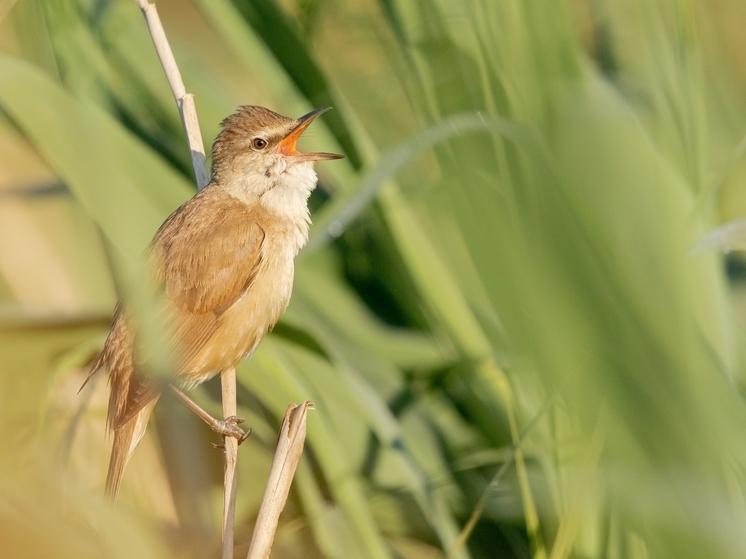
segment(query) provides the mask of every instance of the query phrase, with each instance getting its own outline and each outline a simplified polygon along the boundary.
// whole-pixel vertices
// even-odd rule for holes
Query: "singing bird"
[[[344,157],[329,153],[300,153],[295,144],[309,124],[329,107],[316,110],[298,119],[287,118],[260,106],[244,106],[222,122],[222,129],[212,146],[212,171],[210,183],[168,217],[154,236],[148,251],[149,271],[158,287],[159,308],[165,308],[167,340],[174,356],[171,382],[186,389],[205,381],[230,368],[252,353],[264,335],[273,327],[290,300],[294,273],[294,258],[307,241],[310,216],[306,201],[318,183],[313,162]],[[108,425],[115,432],[105,491],[112,498],[117,495],[126,463],[145,432],[148,419],[163,386],[149,374],[148,363],[136,346],[136,328],[130,309],[120,301],[104,346],[90,371],[89,378],[104,366],[108,369],[111,389],[108,410]],[[213,426],[219,433],[240,438],[243,432],[235,424],[241,418],[232,418],[224,422],[215,421]]]

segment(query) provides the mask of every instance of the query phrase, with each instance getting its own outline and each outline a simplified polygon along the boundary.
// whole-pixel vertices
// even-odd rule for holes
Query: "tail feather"
[[[135,449],[144,435],[149,418],[158,398],[156,397],[139,410],[135,416],[120,427],[114,430],[114,438],[109,466],[107,475],[105,493],[112,501],[118,494],[125,467]]]
[[[78,391],[78,395],[82,391],[98,370],[100,370],[104,364],[106,360],[106,355],[104,350],[102,350],[91,367],[87,376]]]

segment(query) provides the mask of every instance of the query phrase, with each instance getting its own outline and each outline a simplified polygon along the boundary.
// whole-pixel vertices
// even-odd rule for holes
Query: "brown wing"
[[[264,233],[251,209],[219,189],[209,186],[174,212],[159,229],[151,245],[151,266],[171,305],[175,321],[172,325],[173,353],[178,355],[174,376],[178,376],[182,369],[199,351],[219,326],[221,315],[250,287],[260,262]],[[111,330],[101,354],[90,371],[89,379],[105,363],[110,373],[111,393],[108,418],[109,424],[115,431],[122,428],[159,394],[159,384],[148,379],[145,372],[147,356],[141,355],[136,359],[134,330],[126,312],[118,305]]]
[[[249,289],[261,262],[261,250],[265,235],[250,207],[219,189],[208,187],[184,205],[165,222],[153,241],[153,263],[158,281],[163,284],[166,297],[174,307],[175,319],[173,335],[178,346],[179,363],[182,367],[194,357],[219,326],[221,314]]]

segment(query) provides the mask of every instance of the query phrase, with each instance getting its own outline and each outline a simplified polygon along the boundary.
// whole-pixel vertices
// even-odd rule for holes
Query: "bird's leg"
[[[244,422],[244,418],[233,416],[228,417],[223,420],[216,419],[203,409],[182,391],[173,385],[169,385],[173,392],[179,399],[216,432],[223,436],[230,436],[237,439],[239,446],[251,433],[251,429],[245,431],[237,425]]]

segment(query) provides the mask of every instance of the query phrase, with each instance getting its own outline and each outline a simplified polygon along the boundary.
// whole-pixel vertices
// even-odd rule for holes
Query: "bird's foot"
[[[236,416],[230,416],[222,420],[219,420],[213,417],[187,396],[184,392],[172,385],[171,389],[180,400],[191,409],[216,432],[220,434],[224,437],[233,437],[237,439],[239,445],[247,439],[251,433],[251,429],[245,431],[237,425],[244,422],[244,418]]]
[[[244,418],[236,416],[230,416],[221,421],[213,418],[213,422],[210,422],[210,425],[213,430],[225,437],[233,437],[237,439],[239,445],[249,437],[252,431],[250,428],[246,432],[237,425],[244,422]]]

